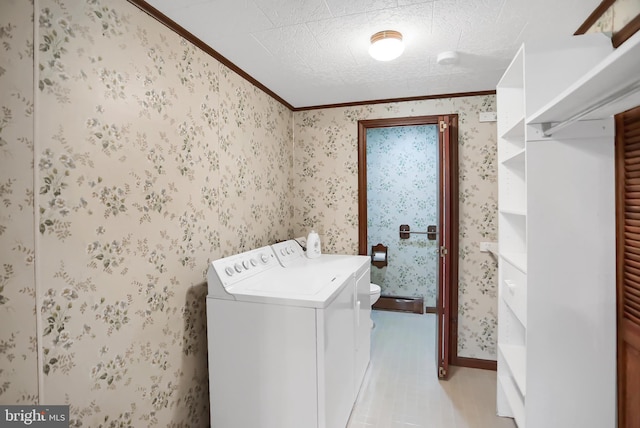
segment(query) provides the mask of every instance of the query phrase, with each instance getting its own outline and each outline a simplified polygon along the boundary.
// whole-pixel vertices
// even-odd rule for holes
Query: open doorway
[[[382,282],[383,294],[407,293],[416,296],[423,295],[428,311],[435,312],[437,318],[436,345],[436,358],[439,378],[447,379],[449,362],[457,355],[457,296],[458,226],[457,115],[444,115],[359,121],[358,135],[359,191],[359,254],[370,255],[371,246],[380,243],[388,247],[389,263],[382,273],[373,268],[372,280]],[[401,226],[406,230],[407,223],[396,224],[404,221],[411,222],[408,233],[400,233]],[[383,166],[387,155],[389,165]],[[372,242],[379,239],[389,242]],[[368,156],[374,163],[368,163]]]

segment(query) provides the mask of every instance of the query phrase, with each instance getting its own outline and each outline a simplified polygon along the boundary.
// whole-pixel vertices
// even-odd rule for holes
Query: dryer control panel
[[[223,258],[210,262],[207,275],[209,290],[208,296],[224,297],[227,293],[227,289],[238,283],[268,270],[275,268],[281,268],[270,246],[266,246],[260,248]]]
[[[292,239],[274,244],[271,247],[281,265],[284,267],[288,267],[297,262],[301,259],[305,257],[304,251],[301,245],[297,241]]]

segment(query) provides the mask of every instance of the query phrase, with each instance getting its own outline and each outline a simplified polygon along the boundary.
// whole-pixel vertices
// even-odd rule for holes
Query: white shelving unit
[[[515,384],[512,377],[498,374],[498,391],[503,394],[503,398],[505,402],[504,406],[508,406],[510,413],[510,417],[514,418],[519,427],[525,427],[525,411],[523,398]]]
[[[634,103],[630,89],[626,99],[619,98],[620,88],[640,87],[640,52],[637,47],[639,35],[635,36],[614,52],[607,37],[599,34],[578,37],[548,46],[525,45],[519,50],[497,87],[498,117],[499,233],[498,368],[497,408],[499,415],[514,418],[519,428],[615,427],[615,406],[615,264],[614,137],[612,110]]]
[[[526,364],[526,316],[521,307],[508,304],[508,297],[513,297],[515,292],[526,294],[526,274],[527,270],[526,237],[527,204],[526,193],[526,170],[525,111],[524,60],[525,50],[524,45],[518,52],[499,84],[497,89],[499,142],[498,146],[499,204],[499,303],[498,310],[499,322],[498,345],[498,395],[497,406],[499,415],[513,417],[521,428],[525,426]]]
[[[509,367],[510,372],[520,393],[524,396],[526,392],[526,347],[522,345],[503,345],[505,344],[499,346],[499,350],[502,354]]]

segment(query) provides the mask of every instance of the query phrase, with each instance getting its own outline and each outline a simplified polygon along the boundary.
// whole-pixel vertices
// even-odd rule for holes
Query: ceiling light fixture
[[[378,32],[371,36],[371,44],[369,50],[369,54],[375,59],[381,61],[390,61],[400,56],[404,52],[404,47],[402,35],[400,32],[392,30],[387,30]]]

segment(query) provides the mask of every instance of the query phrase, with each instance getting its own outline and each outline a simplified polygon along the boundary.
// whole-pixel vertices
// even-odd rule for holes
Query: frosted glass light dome
[[[384,30],[386,31],[381,31],[371,36],[371,44],[369,48],[369,54],[375,59],[381,61],[390,61],[400,56],[404,50],[404,46],[401,32],[390,30]]]

